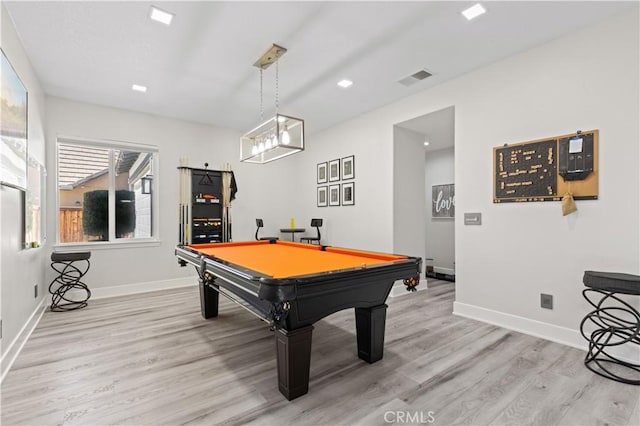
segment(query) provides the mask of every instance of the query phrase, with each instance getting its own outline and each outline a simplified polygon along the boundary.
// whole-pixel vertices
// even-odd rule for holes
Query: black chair
[[[276,237],[259,237],[258,235],[260,228],[264,227],[264,224],[262,219],[257,218],[256,221],[256,225],[257,227],[255,235],[255,239],[258,240],[277,240],[280,238]]]
[[[319,229],[323,224],[323,219],[319,219],[317,218],[311,220],[311,227],[315,227],[317,232],[317,236],[315,237],[302,237],[300,238],[300,242],[305,242],[310,244],[316,242],[319,246],[320,244],[321,236],[320,229]]]
[[[635,385],[640,385],[640,364],[620,358],[610,351],[622,345],[640,345],[640,312],[632,305],[618,296],[619,294],[640,296],[640,276],[620,273],[585,271],[583,279],[583,283],[587,288],[583,290],[583,296],[594,309],[585,316],[580,325],[581,334],[589,343],[588,350],[584,363],[587,368],[599,375],[623,383]]]

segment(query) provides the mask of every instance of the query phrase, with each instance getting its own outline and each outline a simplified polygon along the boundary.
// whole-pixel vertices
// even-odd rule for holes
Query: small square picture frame
[[[329,161],[328,166],[328,180],[331,182],[340,180],[340,161],[341,160],[337,159],[335,160]]]
[[[342,158],[341,161],[342,180],[347,180],[355,178],[355,164],[354,155],[353,155]]]
[[[343,206],[351,206],[355,204],[355,182],[348,182],[341,185],[342,189],[341,193],[342,197],[341,198],[341,202]]]
[[[317,163],[317,183],[319,184],[328,182],[327,171],[327,162]]]
[[[329,186],[328,201],[329,206],[340,206],[341,193],[340,190],[340,184],[337,184]]]
[[[327,207],[328,205],[328,191],[327,186],[321,186],[317,188],[317,206],[320,207]]]

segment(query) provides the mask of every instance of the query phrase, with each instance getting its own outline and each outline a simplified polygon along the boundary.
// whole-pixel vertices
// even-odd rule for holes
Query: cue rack
[[[193,244],[226,242],[231,241],[231,203],[237,189],[233,172],[228,162],[224,166],[224,170],[213,170],[207,169],[209,163],[205,163],[204,169],[179,166],[180,182],[179,216],[179,244],[186,245]]]

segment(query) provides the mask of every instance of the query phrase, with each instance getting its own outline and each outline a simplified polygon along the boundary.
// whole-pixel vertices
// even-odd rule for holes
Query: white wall
[[[43,276],[47,262],[48,249],[46,246],[34,249],[23,250],[21,246],[23,231],[18,223],[24,214],[23,199],[19,190],[3,187],[0,190],[0,233],[2,245],[0,249],[0,316],[2,320],[2,338],[0,342],[2,358],[2,375],[4,375],[17,351],[29,331],[20,332],[28,322],[30,317],[39,315],[38,308],[48,285]],[[28,91],[28,153],[44,165],[45,159],[43,120],[45,114],[44,107],[44,95],[39,82],[26,55],[3,2],[0,6],[1,24],[1,47]],[[34,297],[34,287],[38,284],[38,297]]]
[[[455,223],[453,219],[444,219],[432,218],[432,186],[437,185],[454,183],[454,147],[433,151],[425,150],[425,166],[424,170],[426,211],[424,216],[426,232],[426,257],[433,259],[433,265],[436,270],[445,273],[452,273],[454,269],[455,255],[455,238],[454,227]],[[460,214],[456,207],[456,215]]]
[[[159,177],[154,176],[154,189],[159,189],[159,234],[161,244],[151,247],[115,247],[104,249],[92,249],[91,268],[84,281],[93,289],[143,283],[174,284],[193,282],[193,268],[180,268],[173,254],[177,242],[179,182],[178,166],[180,157],[189,157],[189,166],[202,168],[207,161],[210,169],[220,169],[225,162],[231,163],[236,176],[238,192],[232,207],[233,236],[235,240],[253,239],[256,217],[262,216],[274,230],[287,223],[292,213],[287,207],[293,194],[291,190],[294,180],[287,170],[291,162],[286,160],[263,166],[238,162],[240,132],[112,108],[47,97],[47,149],[50,153],[47,166],[50,171],[48,182],[49,202],[48,229],[50,241],[56,241],[55,178],[55,143],[58,135],[83,138],[112,140],[155,145],[159,148]]]
[[[376,113],[370,113],[308,137],[306,151],[297,155],[298,173],[297,192],[300,196],[297,200],[299,212],[297,216],[309,218],[315,217],[324,218],[323,244],[351,248],[359,248],[377,251],[393,252],[393,234],[392,230],[393,218],[393,126],[385,119],[386,126],[375,121]],[[335,207],[316,207],[316,164],[344,157],[355,155],[355,205]],[[358,96],[357,90],[352,96]]]
[[[301,216],[299,207],[304,197],[298,188],[301,179],[298,159],[306,153],[302,152],[264,165],[257,164],[239,163],[234,168],[240,190],[237,202],[233,202],[233,236],[235,241],[250,240],[254,238],[256,228],[255,218],[263,218],[265,227],[260,230],[260,236],[271,236],[289,239],[291,234],[280,234],[279,228],[289,227],[290,218],[294,218],[297,226],[308,228],[310,220]],[[233,144],[240,144],[237,137]],[[302,234],[296,234],[297,240]]]
[[[456,104],[456,196],[457,200],[456,239],[457,302],[575,329],[588,309],[580,294],[582,273],[587,269],[622,271],[636,274],[640,271],[639,202],[637,191],[629,189],[638,186],[639,94],[639,59],[638,14],[627,13],[481,70],[461,80],[455,89],[467,95]],[[491,147],[572,132],[578,129],[600,129],[599,200],[578,202],[578,213],[562,218],[559,202],[496,204],[491,203],[492,191]],[[482,226],[463,226],[462,213],[476,210],[483,213]],[[539,305],[539,293],[554,294],[555,310],[542,310]],[[588,66],[583,62],[586,57],[594,59]],[[622,198],[626,207],[620,209]]]
[[[303,189],[308,213],[315,213],[315,162],[348,154],[356,154],[356,209],[324,209],[332,224],[331,243],[355,247],[362,246],[384,251],[393,249],[391,193],[393,166],[393,124],[455,105],[455,173],[457,212],[455,227],[457,308],[470,307],[466,314],[493,316],[506,327],[513,318],[525,318],[525,327],[542,323],[539,334],[558,339],[550,334],[566,332],[567,339],[578,338],[575,330],[588,308],[581,295],[583,271],[587,269],[623,271],[638,274],[640,269],[638,165],[639,151],[639,61],[638,12],[636,8],[602,22],[371,112],[315,135],[309,141],[311,157],[305,159]],[[578,201],[578,213],[565,217],[561,215],[560,204],[555,202],[492,204],[492,147],[594,128],[600,129],[599,201]],[[483,226],[463,226],[463,212],[483,212]],[[538,306],[541,292],[554,294],[555,310],[543,310]]]
[[[426,250],[425,245],[425,223],[424,219],[426,214],[424,201],[425,187],[424,172],[425,168],[424,147],[425,136],[421,134],[398,126],[394,126],[393,184],[393,253],[402,254],[424,258]]]

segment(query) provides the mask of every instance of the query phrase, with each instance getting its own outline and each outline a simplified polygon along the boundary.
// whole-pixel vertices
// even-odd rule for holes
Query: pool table
[[[275,332],[275,340],[279,390],[289,401],[308,392],[312,329],[315,322],[335,312],[349,308],[355,308],[358,357],[370,363],[380,360],[383,355],[386,309],[386,300],[395,281],[401,279],[410,291],[415,291],[421,269],[421,258],[274,240],[206,244],[180,245],[176,247],[175,253],[181,266],[194,265],[199,275],[201,314],[206,319],[218,316],[218,296],[222,294],[267,322]]]

